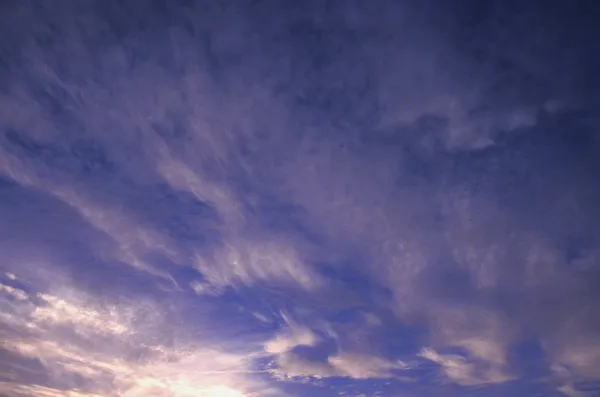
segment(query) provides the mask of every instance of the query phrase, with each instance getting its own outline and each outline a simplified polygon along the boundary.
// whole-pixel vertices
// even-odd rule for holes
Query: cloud
[[[201,63],[181,74],[176,74],[151,56],[131,69],[127,59],[131,54],[128,46],[114,36],[108,48],[87,46],[84,31],[97,38],[105,24],[93,6],[90,10],[73,10],[77,17],[91,21],[85,28],[67,21],[62,9],[46,10],[48,19],[33,30],[25,32],[14,26],[20,40],[45,35],[47,26],[57,22],[61,27],[60,36],[72,54],[73,62],[59,72],[61,61],[53,49],[30,44],[20,57],[28,65],[19,76],[19,83],[9,84],[2,93],[4,106],[0,169],[5,176],[22,186],[47,193],[68,206],[93,228],[113,241],[117,248],[102,249],[103,259],[116,260],[173,282],[169,273],[155,258],[160,257],[180,266],[197,267],[216,289],[232,284],[243,285],[267,279],[295,283],[303,288],[311,288],[320,282],[291,244],[267,232],[245,207],[244,193],[228,182],[235,177],[234,172],[252,173],[241,152],[246,141],[256,142],[255,131],[268,115],[268,124],[284,122],[286,111],[273,99],[270,90],[231,80],[230,89],[223,90],[213,85],[217,83]],[[151,53],[160,47],[167,51],[185,50],[185,46],[169,41],[184,32],[165,28],[165,39],[159,43],[144,37],[136,38],[138,48],[145,48]],[[239,35],[238,26],[228,22],[220,34]],[[24,18],[38,19],[37,11],[18,7]],[[212,252],[202,249],[213,241],[221,245]],[[173,56],[173,66],[187,64],[188,60]],[[184,35],[179,39],[190,43],[199,37]],[[254,247],[244,240],[259,235]],[[64,96],[57,102],[51,98],[59,93]],[[81,130],[80,136],[71,135],[70,130]],[[195,259],[199,256],[205,258],[206,265]],[[225,101],[229,106],[217,106],[218,101]],[[248,255],[249,260],[234,259]],[[84,76],[80,85],[76,76]]]
[[[391,361],[373,354],[350,352],[340,350],[321,361],[304,357],[296,348],[301,347],[318,349],[323,340],[310,329],[300,325],[288,318],[285,319],[287,326],[285,330],[275,335],[275,337],[265,343],[265,351],[274,357],[274,366],[270,369],[275,375],[286,378],[305,377],[325,378],[338,377],[357,379],[384,378],[394,378],[398,376],[393,371],[406,369],[406,364],[399,360]],[[340,335],[332,334],[338,339]]]
[[[268,354],[282,354],[290,351],[298,346],[315,346],[319,340],[318,336],[310,329],[294,323],[294,322],[288,319],[286,322],[288,326],[287,330],[278,334],[272,339],[266,342],[264,349]]]
[[[405,369],[406,365],[400,361],[393,362],[380,357],[357,354],[341,353],[328,358],[328,362],[341,376],[345,376],[356,379],[385,378],[394,378],[396,375],[391,371]]]
[[[13,394],[75,393],[83,376],[92,393],[104,393],[98,384],[114,385],[130,395],[181,393],[235,393],[241,386],[266,387],[250,373],[249,354],[191,337],[169,343],[165,321],[145,332],[135,303],[118,303],[119,298],[161,302],[179,312],[179,299],[219,306],[214,312],[238,320],[237,304],[266,313],[288,310],[303,318],[283,332],[256,337],[259,355],[270,354],[276,372],[289,376],[396,379],[404,365],[378,353],[387,349],[407,363],[416,356],[438,364],[448,380],[464,387],[494,387],[520,376],[516,347],[533,340],[548,363],[568,370],[552,375],[568,385],[598,379],[598,243],[597,124],[587,99],[596,73],[583,14],[574,27],[555,35],[560,8],[534,12],[524,4],[498,18],[485,7],[421,7],[417,2],[354,4],[337,13],[315,1],[296,8],[270,2],[241,2],[230,7],[186,5],[126,9],[111,2],[88,1],[85,7],[8,4],[2,20],[0,98],[0,247],[7,280],[0,287],[4,298],[2,320],[12,353],[42,362],[58,383],[15,381],[9,385]],[[358,323],[346,320],[354,310],[374,312],[378,316]],[[303,353],[336,344],[317,359]],[[201,363],[214,358],[223,379]],[[133,349],[145,359],[131,359]]]
[[[8,366],[16,379],[2,383],[3,392],[19,395],[51,396],[56,395],[89,396],[190,396],[194,395],[219,396],[240,396],[244,393],[270,389],[255,375],[251,365],[254,353],[228,351],[217,346],[202,345],[202,340],[187,340],[181,331],[165,326],[162,309],[154,304],[145,308],[143,302],[111,304],[89,300],[81,291],[64,289],[60,296],[50,293],[30,294],[18,288],[2,284],[5,294],[3,298],[4,315],[3,324],[12,327],[3,332],[2,349],[25,359],[40,363],[44,372],[51,375],[49,383],[32,377],[15,363]],[[167,336],[170,331],[177,334],[175,339]]]
[[[563,386],[556,389],[559,391],[565,395],[565,396],[572,397],[580,397],[585,396],[585,393],[582,393],[575,390],[570,386]]]
[[[303,357],[297,353],[288,351],[281,353],[276,356],[275,363],[271,371],[276,376],[284,378],[347,378],[360,380],[363,379],[388,379],[399,378],[399,375],[393,371],[400,371],[406,368],[406,365],[400,361],[393,362],[380,357],[370,355],[342,352],[328,357],[325,362],[313,360]]]
[[[581,380],[594,380],[600,378],[600,373],[597,366],[600,362],[600,348],[596,348],[598,340],[597,337],[585,338],[578,333],[573,335],[569,339],[564,339],[560,342],[551,345],[555,345],[555,348],[549,347],[556,365],[562,366],[570,369],[571,376]]]
[[[277,356],[273,367],[270,372],[275,376],[283,379],[292,378],[312,378],[310,377],[323,378],[337,376],[335,370],[327,363],[309,360],[298,355],[292,352],[287,352]]]
[[[454,374],[448,376],[462,383],[495,384],[518,377],[510,351],[521,340],[533,334],[544,340],[569,321],[574,327],[558,338],[564,346],[573,345],[573,370],[582,376],[595,365],[593,348],[577,354],[577,339],[582,338],[580,347],[594,344],[583,336],[597,334],[597,316],[584,318],[587,309],[595,306],[591,285],[596,283],[595,254],[588,250],[579,251],[579,259],[573,263],[565,252],[585,241],[597,240],[597,233],[585,214],[595,213],[588,198],[597,195],[597,190],[587,185],[593,178],[587,171],[592,154],[559,132],[547,135],[554,123],[567,122],[565,113],[551,116],[548,125],[531,127],[505,138],[501,146],[491,147],[476,154],[418,154],[416,159],[404,156],[401,143],[395,147],[400,154],[393,160],[387,157],[387,147],[347,151],[324,147],[322,156],[310,154],[307,161],[315,168],[307,167],[291,182],[297,185],[296,197],[307,209],[320,229],[339,246],[352,248],[369,258],[369,273],[390,290],[395,299],[390,305],[401,320],[420,323],[428,328],[432,340],[421,342],[440,348],[457,348],[466,350],[467,362],[452,361]],[[560,158],[561,166],[550,165],[550,157]],[[592,133],[581,132],[582,143]],[[586,157],[577,159],[570,149]],[[568,177],[579,170],[578,178]]]
[[[3,173],[25,188],[32,188],[47,193],[57,200],[67,205],[92,227],[112,239],[119,249],[112,251],[110,255],[116,259],[141,269],[158,274],[159,272],[143,260],[143,256],[151,250],[158,250],[169,256],[175,255],[168,247],[164,238],[156,231],[135,225],[133,221],[109,206],[99,203],[95,200],[77,191],[67,184],[59,180],[46,179],[43,168],[38,171],[35,166],[32,167],[18,157],[4,150],[2,155],[11,160],[2,169]],[[161,275],[168,278],[168,275]]]
[[[307,266],[293,247],[284,241],[279,242],[275,236],[253,240],[249,235],[246,239],[232,239],[223,249],[218,251],[214,259],[210,260],[198,255],[196,261],[195,266],[203,275],[207,283],[216,288],[232,285],[248,285],[265,280],[293,284],[308,290],[315,289],[323,283],[322,279]]]
[[[102,395],[75,391],[69,391],[59,390],[37,385],[25,385],[3,384],[0,388],[0,390],[11,393],[16,396],[28,396],[51,397],[58,397],[62,396],[75,397],[102,397]]]
[[[485,362],[482,370],[481,366],[469,361],[463,357],[457,355],[447,354],[440,354],[433,350],[425,347],[420,353],[420,357],[436,363],[440,365],[446,377],[453,382],[464,386],[487,385],[495,383],[503,383],[512,379],[512,378],[503,373],[502,369],[492,365],[485,369]]]
[[[19,300],[25,300],[28,298],[26,293],[23,291],[8,285],[2,284],[0,282],[0,291],[6,293],[14,298],[14,299]]]

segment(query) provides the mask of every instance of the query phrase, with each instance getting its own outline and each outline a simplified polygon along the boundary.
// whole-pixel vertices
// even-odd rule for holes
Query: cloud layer
[[[459,1],[453,7],[427,2],[308,2],[242,1],[226,3],[153,2],[139,7],[126,2],[86,0],[77,4],[5,3],[0,18],[0,269],[2,394],[30,396],[129,396],[406,395],[593,395],[600,381],[599,253],[597,80],[593,39],[596,26],[584,4],[578,12],[560,5]]]

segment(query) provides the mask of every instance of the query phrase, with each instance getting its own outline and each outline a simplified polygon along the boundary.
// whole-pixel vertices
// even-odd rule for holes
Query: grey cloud
[[[430,327],[434,340],[442,346],[465,348],[473,360],[497,368],[493,379],[510,379],[511,365],[507,350],[522,337],[533,334],[542,339],[551,338],[565,320],[572,321],[573,327],[559,338],[567,345],[573,344],[572,369],[582,377],[595,365],[595,353],[589,349],[584,357],[577,354],[577,339],[581,338],[581,347],[590,341],[585,335],[595,335],[597,319],[586,310],[596,306],[591,286],[596,284],[594,250],[589,244],[597,239],[597,229],[590,222],[598,216],[590,198],[598,195],[591,170],[597,145],[587,130],[561,111],[545,120],[538,118],[535,127],[515,131],[513,136],[504,136],[499,144],[473,154],[419,154],[424,168],[418,179],[403,168],[415,160],[401,157],[390,158],[391,148],[385,147],[352,151],[321,145],[322,154],[309,153],[303,163],[312,164],[296,174],[291,186],[296,189],[294,197],[307,208],[318,228],[336,244],[364,250],[371,263],[373,275],[392,290],[396,298],[394,309],[405,320],[423,319]],[[574,139],[568,137],[568,130],[579,130]],[[576,248],[575,260],[571,251],[581,243],[589,249]],[[577,154],[569,154],[565,146]]]
[[[227,14],[218,18],[228,21],[216,31],[208,20],[193,20],[181,9],[160,22],[157,14],[143,10],[131,10],[140,23],[152,23],[165,34],[162,39],[136,30],[134,23],[120,30],[112,5],[89,2],[90,9],[76,7],[67,15],[62,7],[48,9],[15,5],[20,18],[39,22],[33,30],[23,31],[19,25],[7,24],[18,41],[24,41],[24,49],[12,58],[23,62],[23,69],[11,71],[16,79],[3,85],[4,136],[2,154],[3,173],[20,184],[47,192],[72,208],[95,229],[111,238],[120,247],[113,255],[116,260],[169,279],[170,275],[148,258],[159,256],[179,265],[196,266],[215,287],[238,283],[246,284],[263,279],[283,279],[307,287],[317,279],[290,244],[260,243],[262,248],[251,247],[243,240],[247,234],[264,234],[261,240],[270,238],[244,210],[240,192],[226,182],[238,172],[250,173],[241,152],[246,142],[255,146],[256,131],[266,126],[270,129],[285,127],[286,112],[273,97],[269,84],[264,88],[253,82],[254,67],[245,67],[250,81],[237,80],[239,67],[217,68],[227,72],[224,80],[211,75],[210,52],[215,51],[223,59],[243,37],[244,18],[240,15],[234,22]],[[213,255],[202,248],[207,241],[223,247],[214,256],[215,267],[198,264],[194,258]],[[206,39],[207,62],[191,62],[190,56],[196,57],[187,46]],[[71,62],[65,64],[57,50],[59,41],[69,50]],[[192,12],[202,16],[201,8],[192,7]],[[250,260],[231,258],[247,254]],[[171,27],[169,17],[178,22]],[[90,45],[97,39],[102,45]],[[209,32],[202,32],[208,22]]]

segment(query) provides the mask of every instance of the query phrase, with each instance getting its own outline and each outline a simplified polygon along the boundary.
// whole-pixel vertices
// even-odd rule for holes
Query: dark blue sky
[[[591,1],[249,1],[18,1],[0,1],[0,393],[9,397],[263,397],[598,396],[600,392],[600,78],[600,9]]]

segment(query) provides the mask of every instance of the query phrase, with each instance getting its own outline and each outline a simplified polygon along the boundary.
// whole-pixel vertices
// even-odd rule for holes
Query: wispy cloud
[[[43,371],[51,375],[49,383],[31,377],[17,365],[8,367],[14,378],[1,384],[4,392],[19,395],[49,396],[58,395],[87,396],[144,396],[148,395],[165,396],[240,396],[269,389],[260,378],[255,377],[252,362],[257,355],[250,350],[238,352],[197,340],[187,340],[180,335],[174,339],[167,334],[182,335],[182,331],[166,325],[160,313],[164,309],[154,304],[145,307],[143,302],[99,304],[78,290],[62,291],[60,296],[53,293],[39,293],[32,295],[21,289],[3,284],[4,325],[11,327],[4,331],[2,349],[24,359],[29,359],[41,364]]]
[[[511,10],[441,5],[434,8],[410,1],[349,2],[338,8],[316,1],[293,5],[268,1],[200,4],[182,2],[131,8],[121,2],[87,0],[80,4],[7,3],[0,14],[0,235],[3,350],[13,355],[3,392],[18,395],[181,395],[233,396],[278,390],[268,378],[319,377],[334,382],[382,379],[392,383],[414,369],[411,362],[426,362],[458,390],[498,388],[531,379],[525,360],[540,362],[562,394],[579,395],[580,383],[600,380],[598,264],[598,126],[586,80],[595,81],[588,29],[593,30],[581,15],[573,28],[555,35],[559,12],[520,5]],[[281,312],[289,313],[281,328],[274,329]],[[210,307],[199,319],[191,309]],[[215,323],[227,324],[216,332],[205,332]],[[34,376],[21,368],[40,369]]]
[[[339,350],[327,356],[326,360],[315,360],[303,356],[296,348],[301,347],[310,347],[316,349],[322,349],[322,339],[312,330],[298,324],[286,317],[286,328],[270,340],[266,342],[264,347],[265,351],[275,359],[271,369],[271,373],[281,378],[326,378],[335,377],[357,379],[386,378],[396,378],[400,375],[394,372],[407,368],[406,364],[399,360],[394,361],[381,357],[375,353],[351,352]],[[338,339],[338,335],[332,334]]]
[[[288,329],[278,334],[272,339],[265,344],[265,352],[272,354],[280,354],[288,352],[298,346],[314,346],[319,342],[319,337],[311,330],[305,327],[295,324],[292,320],[287,320]]]
[[[502,383],[511,380],[512,378],[503,373],[502,369],[492,365],[485,369],[479,368],[477,363],[470,362],[465,358],[457,355],[447,354],[440,354],[431,349],[426,348],[421,351],[420,356],[424,358],[440,365],[444,373],[449,380],[458,384],[466,386],[483,385],[497,383]],[[485,367],[486,362],[482,365]]]

